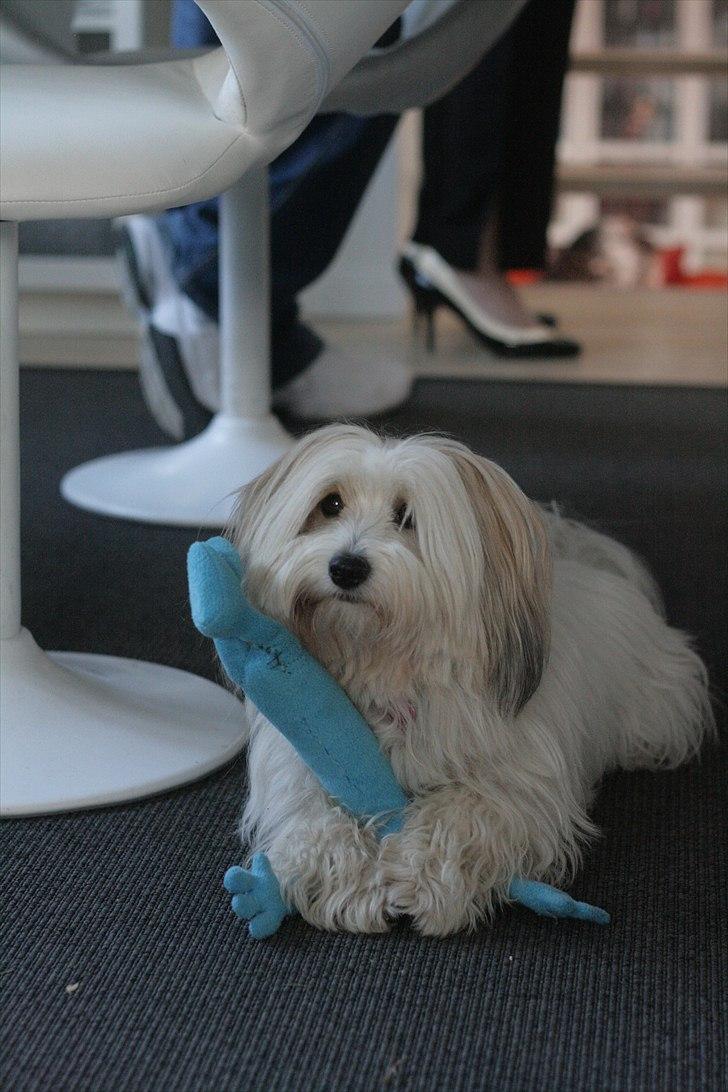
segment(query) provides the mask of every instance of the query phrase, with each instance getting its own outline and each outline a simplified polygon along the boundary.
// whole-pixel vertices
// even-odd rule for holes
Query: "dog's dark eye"
[[[330,518],[336,517],[340,514],[344,507],[343,501],[341,497],[338,493],[333,492],[324,497],[320,503],[319,508],[321,512],[325,517]]]
[[[408,513],[406,504],[402,503],[395,510],[393,516],[394,522],[402,529],[408,530],[412,529],[414,525],[412,512]]]

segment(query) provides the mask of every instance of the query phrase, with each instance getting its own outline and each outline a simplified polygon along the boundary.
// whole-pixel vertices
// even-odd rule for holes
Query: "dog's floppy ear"
[[[493,462],[475,455],[459,444],[445,444],[463,482],[477,519],[484,558],[484,576],[480,596],[486,647],[486,682],[504,718],[516,715],[538,687],[548,654],[550,630],[551,562],[547,533],[537,508],[502,469]]]
[[[270,501],[290,471],[293,462],[292,453],[288,452],[250,482],[239,490],[233,510],[225,529],[225,534],[234,544],[242,555],[246,554],[254,528],[258,526],[262,514]]]

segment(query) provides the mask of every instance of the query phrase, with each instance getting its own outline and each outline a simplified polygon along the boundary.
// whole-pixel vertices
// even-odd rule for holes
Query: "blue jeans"
[[[298,319],[297,293],[321,275],[334,257],[396,125],[397,117],[384,115],[373,118],[361,118],[341,114],[317,115],[298,139],[269,166],[271,217],[271,294],[272,386],[281,386],[306,368],[322,349],[321,339]],[[167,211],[159,221],[170,248],[174,276],[181,290],[215,321],[218,317],[218,199],[213,199]],[[175,0],[172,15],[172,41],[176,47],[185,49],[219,44],[213,29],[193,0]]]

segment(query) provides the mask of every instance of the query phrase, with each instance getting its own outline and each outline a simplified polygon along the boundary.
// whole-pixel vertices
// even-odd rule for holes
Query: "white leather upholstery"
[[[180,57],[151,64],[97,65],[7,65],[0,72],[0,218],[9,220],[102,217],[170,208],[225,191],[255,162],[266,163],[295,139],[318,109],[359,113],[395,112],[434,100],[464,75],[515,16],[526,0],[439,0],[442,14],[435,24],[430,21],[438,5],[429,0],[425,29],[415,37],[358,60],[407,6],[407,0],[196,0],[215,28],[224,47],[199,56]]]
[[[266,130],[287,115],[308,121],[318,109],[325,96],[347,73],[408,5],[408,0],[255,0],[255,16],[248,4],[239,0],[195,0],[212,24],[231,61],[245,100],[248,123],[256,130]],[[309,83],[305,89],[294,81],[298,65],[306,71]]]
[[[0,152],[1,217],[13,220],[114,216],[123,213],[168,207],[196,199],[202,193],[218,193],[230,186],[259,152],[254,141],[240,126],[217,119],[196,75],[196,61],[182,60],[156,65],[112,67],[24,65],[5,66],[0,85]]]
[[[217,0],[197,0],[216,28],[224,48],[206,55],[147,65],[115,66],[85,65],[73,66],[7,65],[0,74],[0,218],[9,220],[102,217],[162,209],[215,195],[230,187],[254,162],[268,162],[301,133],[327,92],[406,7],[406,0]]]

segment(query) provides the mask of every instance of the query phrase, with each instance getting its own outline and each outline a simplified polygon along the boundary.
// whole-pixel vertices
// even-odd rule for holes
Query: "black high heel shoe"
[[[478,340],[500,356],[515,359],[570,357],[577,355],[581,348],[578,342],[551,333],[548,327],[553,324],[542,321],[543,331],[512,328],[491,318],[458,285],[455,273],[432,248],[409,244],[398,265],[398,271],[413,297],[416,325],[423,319],[426,327],[426,346],[429,353],[435,349],[435,312],[440,307],[445,307],[458,315],[465,325]]]
[[[427,283],[422,283],[411,265],[406,259],[402,258],[399,264],[399,272],[412,295],[414,306],[414,327],[416,331],[421,321],[425,321],[425,343],[428,352],[434,352],[435,346],[435,326],[434,319],[435,311],[442,301],[437,290]]]

